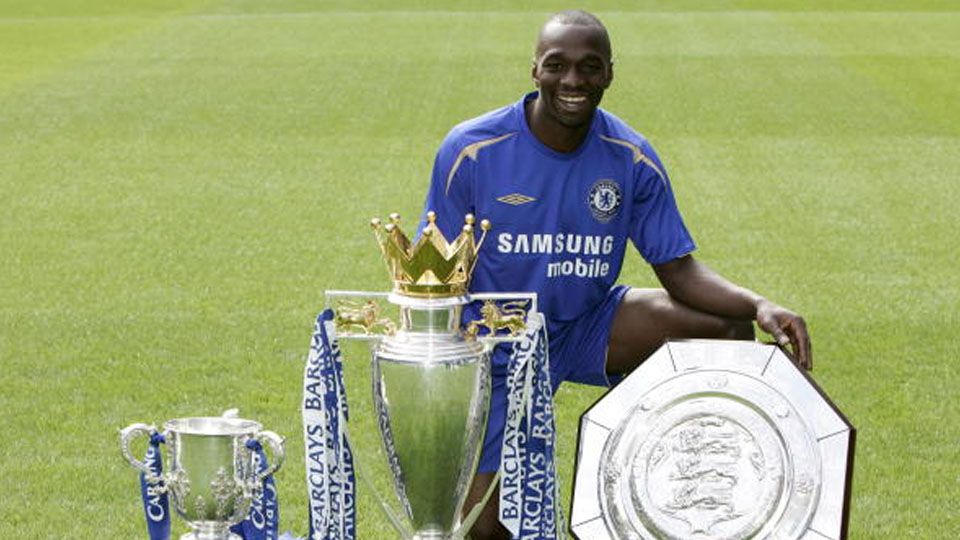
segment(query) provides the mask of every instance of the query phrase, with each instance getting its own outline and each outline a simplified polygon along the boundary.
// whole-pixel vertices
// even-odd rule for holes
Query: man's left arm
[[[763,297],[724,278],[688,254],[665,263],[652,265],[656,275],[669,294],[677,300],[693,308],[720,316],[744,320],[756,320],[759,327],[772,336],[782,348],[790,343],[797,364],[804,369],[812,369],[812,351],[810,339],[804,319],[795,313],[772,302]]]

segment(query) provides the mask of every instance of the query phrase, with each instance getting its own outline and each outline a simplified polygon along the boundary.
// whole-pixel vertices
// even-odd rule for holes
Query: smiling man
[[[791,345],[798,365],[808,369],[812,366],[811,345],[804,321],[794,313],[724,279],[694,258],[695,245],[678,211],[665,168],[647,139],[598,105],[614,79],[611,46],[606,28],[594,15],[581,11],[564,11],[551,17],[539,32],[532,74],[536,90],[514,103],[458,125],[450,132],[439,149],[424,210],[437,212],[437,224],[449,239],[456,236],[467,212],[493,222],[493,241],[484,244],[471,283],[471,291],[535,291],[547,320],[551,379],[555,391],[562,381],[608,386],[636,367],[669,338],[698,338],[754,339],[753,320],[782,346]],[[507,396],[505,378],[509,350],[497,348],[493,360],[493,388],[487,434],[479,468],[468,499],[468,509],[483,496],[499,466]],[[632,243],[656,274],[664,289],[639,289],[616,284],[628,243]],[[471,532],[473,539],[510,538],[497,519],[497,496],[493,496]]]

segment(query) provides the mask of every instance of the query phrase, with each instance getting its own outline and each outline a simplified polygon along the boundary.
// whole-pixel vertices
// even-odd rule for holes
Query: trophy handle
[[[124,458],[135,468],[143,473],[147,482],[153,485],[161,483],[161,478],[150,470],[146,464],[134,457],[129,448],[131,440],[139,435],[149,436],[157,430],[155,426],[142,423],[134,423],[120,431],[120,447]]]
[[[260,486],[265,480],[269,476],[275,473],[282,465],[285,459],[284,438],[272,431],[265,430],[257,433],[254,437],[255,440],[270,447],[273,455],[267,468],[261,472],[257,473],[256,481],[255,485]]]

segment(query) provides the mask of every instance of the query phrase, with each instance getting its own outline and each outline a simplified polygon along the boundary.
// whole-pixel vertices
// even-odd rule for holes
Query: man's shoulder
[[[444,139],[442,146],[446,148],[462,148],[478,142],[490,140],[509,135],[517,131],[516,103],[492,110],[474,118],[469,119],[458,124],[451,129]]]
[[[624,142],[642,149],[646,150],[651,148],[649,143],[646,137],[617,116],[601,108],[597,110],[601,117],[601,120],[599,124],[598,135],[601,139]]]

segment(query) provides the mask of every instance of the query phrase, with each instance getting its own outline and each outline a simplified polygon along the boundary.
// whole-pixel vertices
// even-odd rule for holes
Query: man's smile
[[[566,112],[575,113],[581,113],[590,108],[591,105],[587,95],[580,94],[561,94],[556,96],[556,101],[558,109]]]

